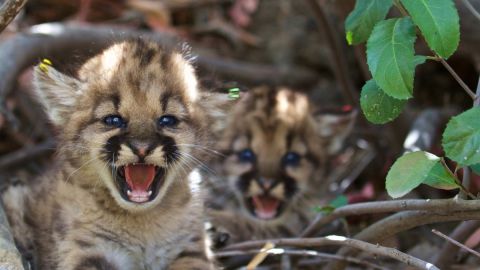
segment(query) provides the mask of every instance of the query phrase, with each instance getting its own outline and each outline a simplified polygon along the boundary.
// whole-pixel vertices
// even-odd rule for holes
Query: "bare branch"
[[[351,263],[353,263],[369,267],[373,269],[387,270],[388,269],[367,261],[352,257],[341,256],[333,254],[319,252],[314,250],[291,250],[280,248],[275,248],[267,251],[268,255],[285,255],[299,256],[308,257],[306,256],[322,258],[328,260],[339,260]],[[213,255],[218,258],[257,254],[262,250],[254,249],[252,250],[240,250],[224,251],[217,252]]]
[[[473,5],[471,4],[469,0],[463,0],[464,5],[466,6],[468,10],[472,13],[473,16],[479,20],[480,20],[480,15]]]
[[[356,215],[380,213],[396,212],[410,210],[421,210],[428,211],[433,214],[435,213],[444,214],[462,211],[472,211],[480,209],[480,201],[473,200],[451,199],[425,200],[412,199],[407,200],[403,200],[381,201],[362,203],[347,205],[336,209],[330,214],[325,216],[320,214],[301,235],[303,237],[307,237],[315,234],[319,228],[330,223],[336,219],[352,215]]]
[[[432,258],[433,263],[442,269],[444,268],[448,268],[454,261],[455,256],[459,248],[455,245],[449,242],[447,242],[443,247],[441,251],[437,253],[433,259]],[[477,230],[480,225],[480,221],[476,220],[472,220],[470,221],[464,221],[450,234],[450,238],[455,239],[462,242],[468,239],[469,236],[476,230]]]
[[[438,268],[430,263],[424,261],[399,251],[395,249],[373,244],[359,240],[347,238],[342,236],[331,235],[326,237],[316,238],[296,238],[274,239],[251,241],[231,245],[224,249],[224,251],[258,248],[263,246],[269,242],[277,246],[285,246],[306,248],[309,247],[316,247],[334,245],[343,246],[356,249],[375,255],[385,256],[402,262],[410,266],[413,266],[419,269],[434,270]]]
[[[336,79],[340,85],[344,96],[350,104],[358,106],[359,95],[357,91],[355,91],[354,84],[352,81],[348,67],[348,63],[341,43],[339,41],[336,32],[337,32],[328,18],[321,3],[316,0],[307,0],[311,7],[315,15],[315,19],[320,28],[324,30],[325,36],[333,56],[331,60],[332,66]]]
[[[464,90],[472,99],[473,100],[475,100],[476,97],[475,94],[466,84],[453,69],[443,58],[437,55],[436,56],[437,58],[452,76],[459,84]]]
[[[432,229],[432,232],[437,235],[445,239],[451,243],[459,247],[464,249],[477,256],[478,257],[480,257],[480,253],[466,246],[455,240],[440,232],[434,229]]]
[[[371,225],[353,237],[363,241],[372,242],[380,242],[396,234],[422,225],[452,221],[475,220],[480,220],[480,211],[444,211],[440,211],[443,209],[437,209],[441,212],[423,211],[406,211],[395,214],[381,220]],[[346,256],[357,253],[348,247],[344,247],[339,250],[338,255]],[[345,265],[342,263],[332,263],[325,269],[343,269]]]
[[[26,4],[27,0],[6,0],[0,7],[0,33],[5,29],[21,10],[25,4]]]
[[[25,68],[35,63],[40,59],[46,57],[55,59],[64,56],[71,57],[72,50],[85,57],[91,56],[116,41],[136,37],[142,37],[151,39],[168,47],[174,47],[182,42],[176,37],[170,34],[136,31],[97,26],[68,26],[56,23],[49,23],[32,27],[27,33],[15,36],[0,44],[0,58],[3,62],[0,66],[0,105],[4,103],[6,95],[11,92],[15,85],[18,74]],[[282,69],[274,66],[253,64],[232,60],[226,60],[216,57],[199,55],[196,59],[196,65],[202,70],[211,72],[229,79],[240,80],[247,83],[260,84],[286,85],[300,87],[314,84],[318,79],[317,74],[308,69],[293,67],[289,69]]]
[[[49,140],[34,146],[28,146],[16,151],[5,155],[0,158],[0,169],[4,169],[10,166],[16,165],[30,159],[33,159],[44,154],[53,152],[55,148],[56,144],[53,140]]]

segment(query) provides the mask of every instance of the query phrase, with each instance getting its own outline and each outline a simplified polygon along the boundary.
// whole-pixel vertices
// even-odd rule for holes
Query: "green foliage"
[[[417,61],[414,54],[414,43],[416,38],[414,25],[409,17],[390,19],[377,23],[372,32],[367,43],[367,63],[374,79],[378,86],[387,94],[398,99],[407,99],[412,97],[413,89],[414,72]]]
[[[240,96],[240,89],[238,88],[232,88],[228,89],[228,95],[229,99],[233,99],[231,100],[238,99]]]
[[[367,82],[362,89],[360,104],[365,117],[371,122],[377,124],[386,123],[396,118],[401,112],[405,105],[407,100],[413,96],[414,75],[416,66],[424,63],[427,57],[423,56],[415,56],[414,47],[418,32],[422,35],[434,53],[432,57],[448,58],[454,53],[458,46],[460,37],[459,20],[458,14],[453,0],[374,0],[357,0],[354,9],[348,17],[345,24],[346,37],[349,44],[358,44],[367,40],[367,63],[373,79]],[[388,193],[395,198],[405,195],[420,184],[426,184],[436,188],[445,189],[455,189],[460,188],[458,180],[436,155],[420,151],[403,155],[394,163],[387,176],[386,185]],[[462,166],[471,166],[475,173],[480,173],[480,109],[472,109],[452,119],[445,130],[442,143],[447,156]],[[384,20],[393,3],[404,16]]]
[[[441,187],[449,189],[457,187],[455,179],[446,169],[442,164],[440,158],[430,153],[422,151],[418,151],[405,154],[396,161],[391,168],[387,176],[386,183],[386,188],[389,195],[394,198],[402,197],[421,184],[428,184],[437,187]]]
[[[383,124],[393,120],[401,113],[407,101],[393,98],[384,93],[377,85],[374,80],[369,80],[364,86],[361,93],[360,104],[363,112],[366,118],[371,122],[375,124]]]
[[[427,177],[423,182],[423,184],[426,184],[432,187],[439,189],[450,190],[459,188],[459,186],[450,172],[446,170],[442,163],[437,163],[432,169]]]
[[[453,117],[448,123],[443,135],[442,144],[447,157],[453,160],[463,166],[466,166],[480,163],[480,108],[476,107],[466,111],[457,116]]]
[[[314,210],[317,212],[321,212],[327,214],[331,213],[332,212],[337,208],[344,206],[348,204],[348,198],[344,195],[339,195],[339,196],[332,200],[328,205],[324,206],[320,206],[315,208]]]
[[[418,26],[430,48],[443,58],[448,58],[454,53],[458,46],[460,37],[459,32],[459,18],[458,13],[452,0],[401,0],[401,2],[407,10],[415,24]]]
[[[476,164],[475,164],[471,166],[472,171],[476,174],[479,175],[480,175],[480,163]]]
[[[357,0],[354,9],[347,18],[345,24],[346,38],[349,45],[353,45],[365,42],[369,37],[374,26],[377,22],[383,20],[386,16],[388,12],[392,5],[392,0]]]

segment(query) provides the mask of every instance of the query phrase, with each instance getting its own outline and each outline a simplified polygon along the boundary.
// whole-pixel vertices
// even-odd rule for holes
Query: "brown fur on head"
[[[227,153],[227,157],[223,160],[222,168],[228,185],[235,195],[241,207],[248,216],[256,220],[273,222],[281,220],[287,209],[293,207],[310,195],[321,196],[325,165],[328,158],[337,152],[345,139],[352,129],[355,112],[351,111],[341,114],[316,114],[316,110],[304,94],[286,89],[278,90],[266,87],[260,87],[250,91],[236,106],[235,110],[231,115],[220,147]]]
[[[206,142],[208,127],[213,124],[213,115],[218,114],[218,105],[228,99],[223,96],[210,94],[199,90],[193,67],[179,52],[169,51],[156,44],[139,39],[135,41],[127,41],[114,45],[84,64],[78,73],[78,78],[70,77],[59,72],[52,67],[35,69],[35,83],[37,87],[37,93],[51,120],[59,128],[61,136],[60,154],[65,156],[79,170],[83,170],[93,177],[76,179],[73,174],[69,181],[78,181],[79,185],[88,186],[92,188],[107,187],[117,204],[128,210],[137,210],[148,209],[159,204],[173,182],[184,181],[187,173],[196,162],[197,149]]]

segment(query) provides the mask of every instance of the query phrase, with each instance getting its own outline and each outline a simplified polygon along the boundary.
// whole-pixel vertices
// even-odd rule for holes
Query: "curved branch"
[[[284,254],[289,255],[306,257],[308,256],[312,257],[316,257],[329,260],[338,260],[361,265],[374,269],[387,270],[387,268],[382,267],[365,260],[357,259],[359,258],[341,256],[333,254],[326,253],[320,252],[313,250],[292,250],[273,248],[275,249],[267,250],[267,253],[273,255],[282,255]],[[251,250],[241,250],[223,251],[215,252],[214,255],[217,258],[232,257],[236,256],[249,255],[254,255],[259,253],[263,250],[256,249]]]
[[[348,205],[335,209],[330,215],[319,215],[300,236],[307,237],[315,234],[322,226],[330,223],[336,219],[352,215],[356,215],[380,213],[394,212],[410,210],[419,210],[428,211],[433,214],[444,214],[462,211],[471,211],[480,209],[480,201],[476,200],[446,199],[429,200],[411,199],[407,200],[377,201],[373,202],[361,203]]]
[[[70,26],[57,23],[48,23],[32,27],[27,33],[20,34],[0,44],[0,79],[0,105],[4,103],[5,98],[15,86],[17,76],[24,69],[44,57],[58,59],[63,57],[71,59],[73,53],[81,52],[84,57],[91,56],[116,41],[123,40],[134,37],[144,37],[155,41],[168,47],[175,47],[182,42],[175,36],[168,34],[129,30],[100,26]],[[199,55],[195,62],[199,68],[231,79],[240,80],[247,83],[285,85],[295,86],[299,87],[314,84],[318,79],[317,74],[308,69],[295,67],[291,69],[282,69],[268,65],[253,64],[232,60],[225,60],[215,57],[203,55]]]
[[[21,10],[25,4],[26,4],[27,0],[6,0],[0,7],[0,33],[5,29]]]
[[[356,235],[354,238],[360,240],[372,243],[378,243],[396,234],[419,226],[442,222],[469,220],[480,220],[480,211],[476,210],[477,211],[453,212],[433,213],[430,211],[406,211],[395,214],[381,220],[371,225]],[[348,247],[342,247],[337,253],[337,255],[345,256],[357,253]],[[341,262],[336,263],[332,263],[325,269],[344,269],[345,264]]]
[[[439,269],[431,264],[407,254],[406,254],[395,249],[372,244],[360,240],[347,238],[342,236],[331,235],[326,237],[316,238],[296,238],[274,239],[251,241],[230,245],[222,251],[228,251],[242,249],[250,249],[263,247],[267,243],[271,243],[277,247],[279,246],[302,247],[302,248],[311,247],[329,246],[334,245],[348,247],[357,249],[371,254],[385,256],[402,262],[410,266],[413,266],[419,269],[432,270]]]

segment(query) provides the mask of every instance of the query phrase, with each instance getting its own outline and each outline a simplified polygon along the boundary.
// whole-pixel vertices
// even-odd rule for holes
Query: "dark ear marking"
[[[166,68],[169,64],[171,61],[172,54],[164,52],[162,52],[160,56],[160,63],[162,68]]]
[[[155,51],[153,48],[147,48],[142,54],[140,58],[140,66],[141,68],[146,66],[151,63],[153,58],[154,58],[156,52]]]

